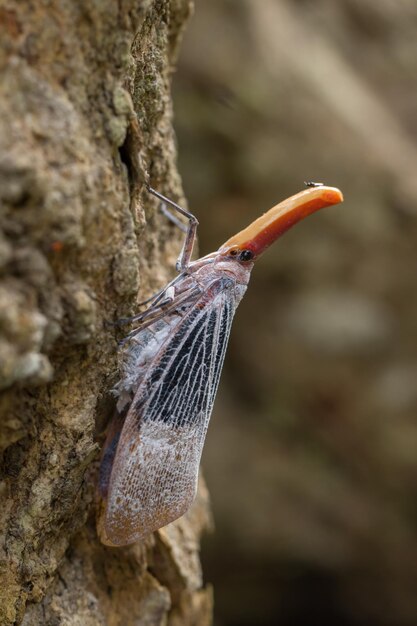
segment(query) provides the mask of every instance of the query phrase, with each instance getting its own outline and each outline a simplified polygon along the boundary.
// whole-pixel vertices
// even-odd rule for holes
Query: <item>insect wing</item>
[[[127,415],[116,453],[109,486],[105,526],[107,537],[115,545],[125,545],[140,539],[184,514],[195,497],[200,459],[210,416],[219,381],[232,321],[237,304],[232,289],[234,281],[222,278],[209,288],[160,349],[138,389]]]

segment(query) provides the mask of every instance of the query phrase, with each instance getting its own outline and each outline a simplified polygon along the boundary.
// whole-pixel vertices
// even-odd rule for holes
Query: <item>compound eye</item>
[[[245,262],[252,260],[253,256],[254,256],[252,251],[250,250],[243,250],[240,254],[239,256],[239,260]]]

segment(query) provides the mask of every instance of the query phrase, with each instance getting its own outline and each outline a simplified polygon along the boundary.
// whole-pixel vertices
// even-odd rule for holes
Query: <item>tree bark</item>
[[[141,543],[126,549],[111,549],[99,544],[95,528],[95,489],[102,433],[113,405],[109,391],[117,378],[117,341],[122,335],[105,322],[134,313],[138,289],[143,300],[171,277],[180,237],[142,187],[148,172],[152,186],[183,202],[173,130],[170,81],[181,34],[191,10],[191,0],[43,0],[7,0],[0,5],[0,204],[3,224],[0,242],[0,367],[1,401],[0,444],[2,452],[1,499],[0,624],[49,625],[209,624],[211,620],[211,592],[202,586],[199,556],[199,535],[210,522],[207,492],[202,484],[195,504],[188,515]]]

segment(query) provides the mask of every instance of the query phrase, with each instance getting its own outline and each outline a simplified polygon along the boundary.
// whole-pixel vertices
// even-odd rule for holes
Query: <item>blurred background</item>
[[[416,277],[417,218],[417,3],[410,0],[197,0],[195,15],[188,28],[174,81],[176,127],[184,186],[191,208],[200,220],[200,254],[208,253],[278,201],[302,189],[306,179],[341,187],[346,203],[315,215],[295,227],[257,262],[247,294],[236,316],[221,384],[203,456],[203,469],[211,493],[216,532],[205,539],[203,557],[206,581],[214,584],[216,626],[315,624],[362,625],[417,625],[417,300]]]

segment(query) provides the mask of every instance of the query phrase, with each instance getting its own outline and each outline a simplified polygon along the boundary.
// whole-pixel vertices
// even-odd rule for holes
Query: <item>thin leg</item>
[[[136,321],[143,315],[143,311],[139,313],[129,317],[117,319],[115,322],[109,322],[111,321],[106,322],[106,326],[120,326],[128,324]],[[163,289],[156,293],[151,296],[145,300],[138,303],[137,302],[137,306],[141,307],[157,299],[165,292],[166,288],[165,286]]]
[[[198,223],[198,221],[194,215],[181,207],[176,203],[161,194],[148,185],[147,188],[150,193],[171,206],[182,215],[184,215],[189,221],[189,223],[184,242],[183,247],[176,264],[176,268],[179,273],[187,270],[192,254]]]
[[[149,309],[144,312],[140,321],[140,326],[132,330],[118,345],[122,346],[133,338],[145,328],[157,320],[163,318],[170,312],[178,309],[183,304],[200,295],[202,290],[200,286],[194,286],[191,291],[184,293],[175,303],[167,301],[167,302],[154,309]]]
[[[165,204],[166,203],[161,203],[161,212],[176,226],[183,232],[187,232],[188,228],[185,224],[170,211],[168,209]]]
[[[151,303],[148,309],[128,318],[121,318],[115,322],[108,322],[108,326],[120,326],[137,321],[141,321],[145,313],[159,305],[163,308],[169,305],[172,298],[169,294],[166,302],[163,301],[170,287],[174,286],[178,280],[182,279],[182,274],[187,270],[192,254],[198,222],[194,215],[184,209],[174,202],[147,185],[147,190],[163,202],[168,204],[189,220],[188,228],[178,220],[178,224],[181,229],[186,229],[186,235],[182,250],[176,264],[176,270],[181,273],[172,281],[161,290],[144,301],[138,303],[138,307]],[[166,213],[170,219],[177,223],[176,218],[164,207]]]
[[[162,289],[158,292],[154,294],[149,298],[141,302],[137,303],[137,306],[143,306],[151,302],[151,306],[147,309],[138,313],[133,316],[125,318],[120,318],[114,322],[107,322],[106,324],[110,326],[120,326],[140,320],[146,312],[158,305],[160,306],[164,306],[163,300],[169,290],[182,278],[182,273],[176,277]],[[171,303],[170,302],[171,298],[168,298],[167,304]]]

